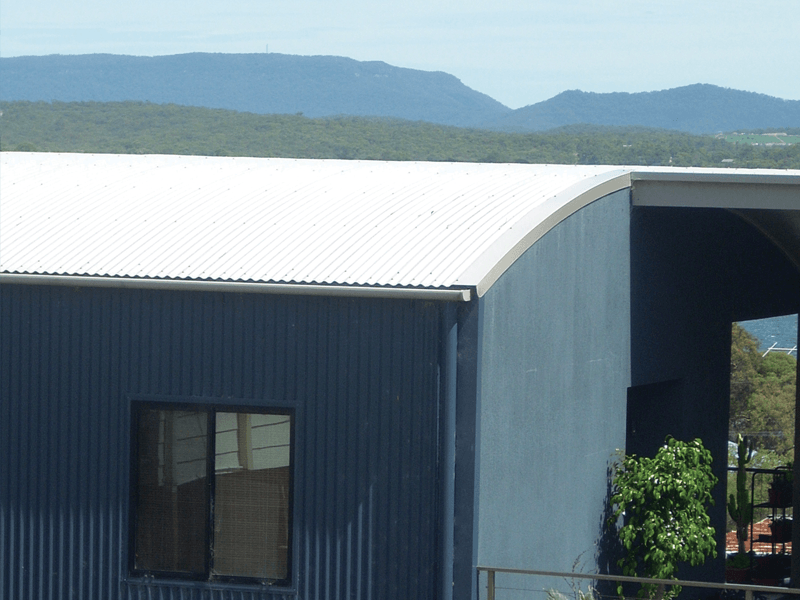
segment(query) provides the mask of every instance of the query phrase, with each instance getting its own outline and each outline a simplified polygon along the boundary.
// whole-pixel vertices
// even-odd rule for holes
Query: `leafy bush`
[[[642,576],[661,579],[674,579],[680,562],[687,562],[694,566],[702,564],[708,555],[716,556],[715,530],[711,525],[706,506],[713,503],[711,491],[717,481],[711,470],[712,455],[703,445],[700,439],[684,442],[668,437],[653,459],[634,455],[623,456],[614,475],[611,501],[613,513],[609,524],[616,528],[622,518],[623,523],[617,532],[626,555],[617,562],[626,576]],[[673,597],[679,593],[681,586],[673,586],[667,591],[663,585],[643,584],[638,596],[659,599]],[[622,596],[622,584],[617,590]]]

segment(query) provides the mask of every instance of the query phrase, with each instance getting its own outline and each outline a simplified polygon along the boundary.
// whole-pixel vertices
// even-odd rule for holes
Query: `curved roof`
[[[480,296],[537,239],[566,216],[608,193],[631,186],[631,177],[643,187],[678,174],[681,181],[699,173],[714,182],[731,176],[731,171],[668,170],[594,166],[531,165],[317,160],[180,156],[3,153],[0,165],[0,274],[27,274],[144,281],[190,281],[393,289],[454,290],[475,289]],[[743,178],[775,178],[800,190],[800,173],[738,172]]]

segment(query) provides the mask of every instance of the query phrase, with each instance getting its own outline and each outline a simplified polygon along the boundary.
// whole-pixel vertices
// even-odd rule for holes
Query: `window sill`
[[[298,592],[295,586],[285,586],[265,584],[191,580],[175,578],[167,578],[147,576],[128,576],[123,579],[123,584],[133,589],[150,589],[167,588],[217,590],[253,592],[279,596],[296,597]]]

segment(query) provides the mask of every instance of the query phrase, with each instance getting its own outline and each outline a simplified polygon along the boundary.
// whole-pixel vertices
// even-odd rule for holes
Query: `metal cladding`
[[[429,302],[380,300],[23,285],[1,285],[0,290],[0,566],[0,598],[24,600],[151,598],[194,600],[262,600],[284,598],[435,598],[438,585],[438,406],[440,306]],[[295,416],[295,448],[291,588],[130,577],[128,568],[131,401],[150,400],[291,408]]]
[[[142,278],[442,288],[475,285],[530,229],[557,209],[547,203],[578,184],[589,190],[621,172],[610,167],[271,159],[108,155],[3,153],[0,222],[0,268],[1,272]],[[535,222],[520,230],[518,225],[534,211]]]

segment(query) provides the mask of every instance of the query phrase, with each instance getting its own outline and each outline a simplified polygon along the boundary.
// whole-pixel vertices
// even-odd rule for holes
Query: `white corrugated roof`
[[[512,231],[522,220],[573,186],[589,189],[621,173],[616,168],[598,167],[237,158],[27,153],[3,153],[0,173],[0,271],[10,273],[111,276],[119,277],[441,288],[476,286],[484,274],[470,270],[489,250]],[[558,208],[562,202],[536,218],[537,223]]]
[[[150,279],[428,288],[477,288],[480,295],[528,247],[550,227],[587,203],[630,184],[630,168],[599,166],[528,165],[319,160],[251,158],[23,153],[3,153],[0,165],[0,273],[60,275]]]

